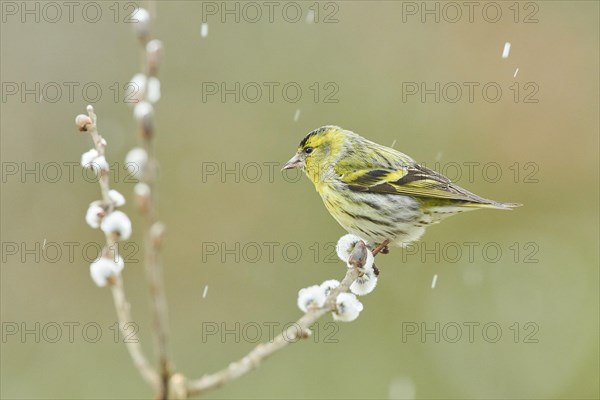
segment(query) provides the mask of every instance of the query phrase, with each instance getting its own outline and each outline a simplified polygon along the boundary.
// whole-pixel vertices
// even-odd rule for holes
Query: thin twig
[[[199,395],[220,387],[227,383],[232,381],[259,367],[261,362],[286,346],[310,335],[310,327],[322,317],[336,309],[336,299],[340,293],[348,292],[350,287],[360,274],[359,268],[365,263],[366,255],[361,257],[352,268],[348,268],[347,272],[339,286],[331,290],[323,307],[311,309],[292,325],[282,332],[270,342],[259,344],[245,356],[222,370],[212,374],[208,374],[196,380],[190,381],[187,385],[187,396]]]
[[[146,382],[156,391],[159,389],[159,376],[149,363],[142,350],[139,339],[135,330],[132,332],[128,331],[127,328],[132,320],[130,312],[130,306],[126,299],[121,277],[117,276],[112,280],[111,288],[120,329],[124,338],[124,342],[133,361],[134,365],[138,370]]]
[[[379,253],[386,249],[390,242],[391,241],[386,239],[384,242],[383,242],[373,250],[373,255],[375,256]]]
[[[93,123],[87,127],[86,131],[89,132],[94,143],[95,148],[100,156],[105,156],[105,152],[106,142],[99,133],[97,127],[97,117],[92,106],[88,104],[87,109],[88,115]],[[109,209],[107,210],[110,212],[114,206],[109,196],[109,172],[99,169],[99,177],[98,181],[100,186],[103,201]]]
[[[167,307],[164,288],[162,266],[159,260],[159,246],[160,238],[155,236],[153,229],[155,225],[154,218],[153,219],[155,203],[150,199],[148,205],[149,210],[145,215],[144,239],[145,243],[146,255],[145,269],[150,291],[151,304],[154,322],[154,330],[156,338],[156,345],[159,362],[160,378],[160,386],[159,399],[167,399],[168,395],[168,387],[171,373],[168,353],[168,330]]]
[[[169,383],[171,376],[171,367],[169,359],[168,336],[168,318],[162,266],[160,260],[160,246],[164,229],[163,225],[157,221],[157,210],[154,184],[157,177],[157,162],[154,156],[152,141],[154,134],[154,125],[151,113],[140,119],[139,128],[141,145],[149,157],[140,181],[151,189],[144,207],[139,208],[144,218],[145,268],[150,293],[151,307],[153,316],[156,348],[159,363],[160,387],[157,398],[166,400],[169,395]],[[143,56],[142,70],[149,74],[154,74],[156,67],[150,68],[147,57]],[[146,51],[146,45],[150,39],[147,35],[141,42],[144,55]],[[145,101],[147,89],[145,89],[141,101]]]
[[[136,333],[127,332],[126,326],[132,322],[130,311],[130,306],[126,299],[123,287],[123,281],[119,274],[108,279],[111,288],[120,329],[126,339],[124,341],[135,366],[141,375],[153,388],[157,388],[159,383],[158,375],[148,362]],[[97,117],[92,106],[90,105],[86,108],[92,124],[87,125],[84,130],[90,133],[96,150],[100,156],[105,156],[106,142],[99,133],[97,127]],[[101,190],[103,201],[110,212],[114,208],[114,204],[109,195],[109,171],[99,170],[99,183]],[[102,251],[102,256],[114,260],[118,253],[118,243],[116,239],[107,234],[106,243]]]

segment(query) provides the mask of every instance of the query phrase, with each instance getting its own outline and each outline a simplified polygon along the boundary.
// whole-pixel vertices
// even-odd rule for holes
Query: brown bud
[[[149,41],[146,45],[146,49],[147,63],[149,71],[148,71],[151,76],[155,76],[159,66],[162,59],[163,45],[161,41],[156,39]]]
[[[306,339],[311,337],[312,335],[312,331],[309,329],[305,329],[303,327],[299,333],[299,338],[302,339]]]
[[[114,275],[110,275],[112,276],[107,277],[107,281],[110,286],[112,286],[116,285],[118,281],[118,277]]]
[[[355,246],[350,255],[347,263],[355,268],[361,268],[365,263],[367,259],[367,252],[370,251],[361,239]]]
[[[77,128],[78,126],[79,131],[84,132],[88,130],[88,126],[92,124],[92,120],[89,116],[82,114],[78,114],[75,120],[75,121]]]
[[[150,233],[150,237],[155,248],[160,248],[162,244],[162,242],[166,228],[166,226],[161,222],[155,222],[151,227],[149,233]]]
[[[150,186],[145,183],[141,182],[135,185],[134,190],[134,195],[135,195],[134,199],[136,204],[141,212],[145,214],[149,211],[151,190]]]

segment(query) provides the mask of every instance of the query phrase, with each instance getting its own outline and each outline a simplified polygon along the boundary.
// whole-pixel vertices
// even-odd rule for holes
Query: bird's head
[[[290,169],[299,168],[303,169],[311,180],[315,183],[334,166],[342,150],[346,137],[346,131],[337,126],[327,125],[312,131],[305,136],[300,143],[296,154],[284,165],[283,169]]]

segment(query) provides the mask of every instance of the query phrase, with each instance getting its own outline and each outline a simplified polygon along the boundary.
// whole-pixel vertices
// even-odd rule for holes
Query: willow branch
[[[94,146],[100,156],[105,156],[106,142],[99,133],[97,127],[97,117],[92,106],[88,104],[87,110],[91,123],[86,125],[83,130],[89,132],[94,143]],[[108,211],[112,211],[113,205],[109,195],[109,172],[101,169],[99,171],[99,177],[98,181],[101,189],[102,199],[109,209]]]
[[[162,266],[159,260],[159,249],[162,233],[162,225],[157,225],[153,217],[155,203],[150,199],[148,205],[149,209],[145,217],[144,237],[146,253],[145,262],[145,268],[150,292],[152,312],[154,321],[154,331],[160,371],[160,387],[159,398],[163,399],[167,399],[168,395],[168,387],[170,376],[170,368],[168,346],[168,330],[167,307],[164,288]]]
[[[325,303],[322,307],[309,309],[305,314],[292,325],[282,332],[270,342],[259,344],[244,357],[230,364],[224,369],[215,373],[205,375],[196,380],[190,381],[187,385],[187,396],[198,395],[220,387],[227,383],[237,379],[260,366],[263,361],[278,351],[302,338],[307,338],[311,335],[310,327],[322,317],[336,309],[336,300],[339,294],[348,292],[350,287],[360,274],[360,269],[366,261],[366,247],[362,241],[361,246],[357,245],[350,258],[349,263],[352,267],[348,271],[338,287],[332,289],[326,299]]]
[[[132,320],[130,312],[130,306],[126,299],[121,276],[116,276],[111,283],[111,288],[120,329],[124,338],[124,342],[131,357],[134,365],[138,370],[145,381],[156,391],[159,387],[159,376],[149,363],[142,350],[139,339],[136,333],[136,330],[128,331],[127,327],[130,326]]]
[[[154,156],[152,141],[155,133],[152,108],[150,103],[146,103],[148,89],[147,85],[142,91],[139,106],[144,102],[145,111],[136,117],[139,123],[139,139],[141,147],[146,151],[148,158],[141,177],[140,182],[149,188],[149,193],[142,206],[140,206],[140,211],[144,219],[145,270],[149,288],[151,308],[153,317],[153,328],[155,339],[155,344],[159,367],[160,382],[158,395],[158,399],[167,399],[169,394],[169,383],[171,376],[171,367],[169,359],[167,302],[165,292],[162,266],[160,260],[160,250],[164,229],[164,225],[157,220],[157,207],[154,186],[157,176],[157,162]],[[139,27],[138,36],[142,49],[142,69],[148,77],[155,77],[158,66],[160,52],[157,48],[153,54],[146,48],[150,42],[149,19],[144,21],[145,25]]]
[[[123,287],[122,277],[118,274],[108,279],[112,292],[120,330],[126,338],[125,343],[132,359],[134,365],[138,370],[142,377],[154,388],[158,388],[158,375],[148,362],[136,333],[128,332],[126,328],[132,321],[130,310],[130,306],[126,299]],[[97,126],[97,118],[93,106],[89,105],[87,109],[89,120],[81,120],[80,130],[90,133],[96,150],[100,156],[105,156],[106,142],[99,133]],[[109,171],[99,170],[99,183],[104,204],[108,212],[112,211],[115,206],[109,195],[110,188],[109,183]],[[102,251],[102,256],[111,259],[115,259],[118,254],[118,240],[110,235],[106,236],[106,244]]]

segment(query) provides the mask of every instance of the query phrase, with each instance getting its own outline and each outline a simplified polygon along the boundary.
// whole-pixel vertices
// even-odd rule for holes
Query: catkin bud
[[[93,280],[97,286],[101,287],[106,286],[107,283],[111,283],[121,272],[123,270],[124,264],[123,258],[118,255],[116,260],[108,258],[102,257],[91,263],[90,268],[90,274]]]
[[[150,14],[146,9],[142,8],[138,8],[132,13],[132,18],[134,22],[133,27],[134,30],[139,39],[143,42],[147,41],[150,34],[151,22],[151,18]]]
[[[132,176],[137,179],[141,179],[145,171],[148,159],[148,155],[146,151],[142,148],[137,147],[130,150],[127,154],[125,160],[125,165],[127,169]]]
[[[362,303],[358,300],[354,294],[350,293],[340,293],[336,299],[336,309],[333,313],[333,319],[337,321],[341,321],[348,322],[355,320],[363,309]]]
[[[77,128],[78,126],[79,131],[84,132],[88,130],[88,126],[92,124],[93,123],[90,117],[86,115],[82,114],[78,114],[75,120],[75,121]]]
[[[113,211],[113,212],[104,217],[101,223],[100,227],[107,236],[112,235],[116,235],[116,238],[120,240],[125,240],[129,239],[132,231],[132,227],[130,219],[128,218],[126,214],[120,211]]]
[[[140,123],[141,131],[144,139],[147,139],[151,137],[153,132],[153,109],[152,104],[146,101],[143,101],[136,104],[133,111],[135,119]]]
[[[361,296],[371,293],[374,289],[377,284],[378,279],[373,269],[371,269],[360,276],[354,281],[350,287],[350,291],[355,294]]]
[[[149,75],[156,75],[159,66],[162,60],[163,54],[163,43],[159,40],[156,39],[149,41],[146,45],[147,64],[149,68]]]
[[[323,306],[326,300],[325,289],[318,285],[314,285],[309,287],[301,289],[298,294],[297,303],[298,307],[301,311],[306,312],[311,308],[319,308]]]
[[[118,207],[123,206],[126,202],[125,197],[119,192],[115,190],[109,190],[108,195],[108,196],[115,206]]]
[[[151,190],[149,185],[145,183],[141,182],[134,185],[134,198],[137,205],[141,213],[147,213],[149,209],[150,203],[150,198]]]
[[[164,233],[166,229],[165,225],[161,222],[155,222],[151,227],[149,233],[154,247],[156,248],[160,248],[162,244]]]

